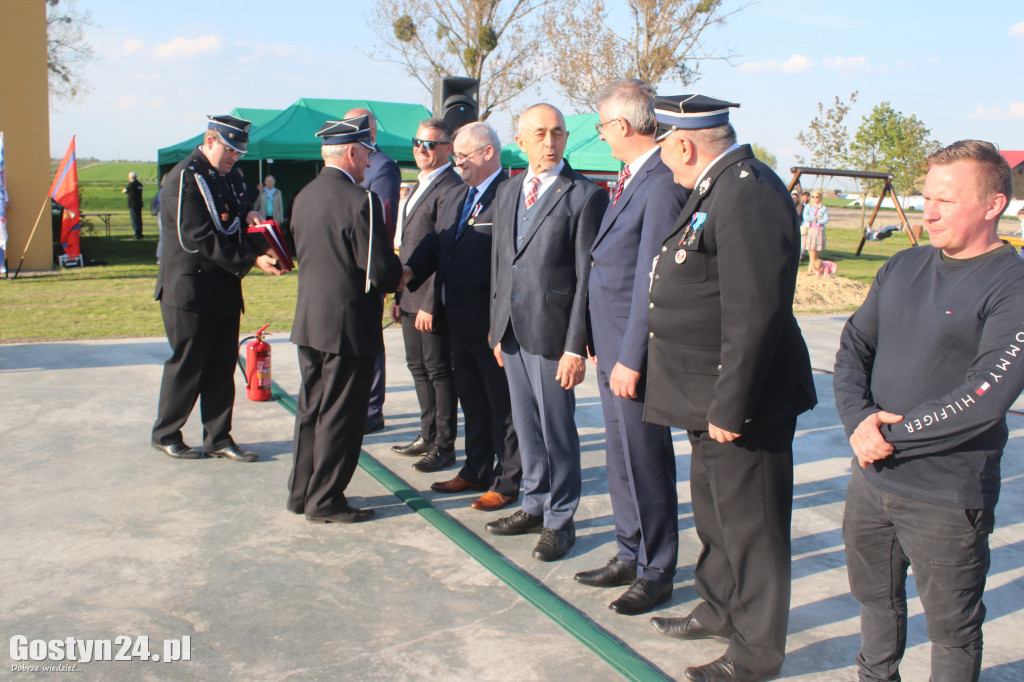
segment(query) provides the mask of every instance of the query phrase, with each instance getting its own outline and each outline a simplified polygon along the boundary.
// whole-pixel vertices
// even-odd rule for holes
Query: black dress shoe
[[[484,526],[488,532],[498,535],[516,535],[529,533],[540,532],[543,524],[543,517],[532,515],[521,510],[518,510],[510,516],[506,517],[488,523]]]
[[[361,509],[350,506],[339,512],[325,516],[314,516],[306,515],[307,521],[315,523],[346,523],[348,524],[361,522],[369,519],[374,516],[375,512],[373,509]]]
[[[191,448],[183,442],[164,444],[156,442],[151,443],[153,448],[173,458],[188,459],[197,459],[202,457],[202,453]]]
[[[241,449],[235,444],[230,444],[217,450],[207,453],[210,457],[225,458],[240,462],[252,462],[258,460],[258,454]]]
[[[422,436],[418,436],[412,443],[404,446],[392,446],[392,451],[400,455],[415,456],[426,454],[432,447]]]
[[[574,578],[577,582],[594,587],[611,587],[629,585],[636,579],[636,569],[625,564],[616,555],[604,567],[597,569],[576,573]]]
[[[456,459],[454,448],[431,448],[426,455],[412,466],[419,471],[426,473],[438,471],[446,468],[455,463]]]
[[[694,615],[695,611],[682,618],[667,618],[657,617],[651,618],[652,626],[661,633],[671,637],[688,640],[697,639],[716,639],[726,641],[730,638],[728,634],[713,632],[700,624]]]
[[[540,561],[554,561],[564,556],[570,547],[574,544],[575,538],[574,524],[571,520],[568,525],[560,529],[542,528],[541,535],[532,555]]]
[[[744,668],[729,658],[724,656],[701,666],[686,668],[684,672],[686,679],[696,682],[754,682],[765,677]]]
[[[383,430],[385,427],[385,423],[383,415],[381,414],[375,417],[367,419],[364,429],[364,434],[368,434]]]
[[[610,603],[609,608],[617,613],[625,615],[636,615],[648,612],[656,606],[666,601],[671,597],[673,589],[672,583],[659,583],[652,580],[637,578],[620,598]]]

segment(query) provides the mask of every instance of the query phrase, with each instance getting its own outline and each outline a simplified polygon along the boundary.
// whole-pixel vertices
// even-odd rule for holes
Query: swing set
[[[868,233],[876,218],[887,193],[891,196],[900,220],[899,228],[906,234],[912,246],[918,246],[918,241],[912,230],[908,219],[900,203],[892,184],[893,174],[884,172],[862,171],[805,167],[792,167],[793,176],[787,189],[791,192],[798,185],[802,175],[838,177],[884,181],[884,186],[869,220],[864,230],[855,255],[859,257],[868,237]]]

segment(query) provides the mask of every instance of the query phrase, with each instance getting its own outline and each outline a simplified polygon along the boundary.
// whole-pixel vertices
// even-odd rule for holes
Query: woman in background
[[[807,227],[806,232],[802,239],[803,248],[810,254],[808,274],[816,276],[822,274],[822,262],[819,257],[819,252],[825,249],[826,243],[824,232],[824,227],[829,221],[828,209],[822,204],[822,198],[820,190],[814,190],[811,194],[811,202],[803,207],[803,220]]]

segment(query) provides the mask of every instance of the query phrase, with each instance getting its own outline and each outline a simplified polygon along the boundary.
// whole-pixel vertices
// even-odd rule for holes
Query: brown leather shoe
[[[455,477],[447,481],[434,482],[430,487],[433,491],[445,493],[457,493],[462,492],[468,489],[479,490],[486,490],[485,486],[467,481],[456,475]]]
[[[470,504],[471,508],[483,511],[494,511],[500,509],[514,501],[515,497],[503,495],[492,490],[488,490],[479,498]]]

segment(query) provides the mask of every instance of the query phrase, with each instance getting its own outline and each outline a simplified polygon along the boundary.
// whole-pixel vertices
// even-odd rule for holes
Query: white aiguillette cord
[[[366,276],[364,293],[369,293],[371,286],[371,273],[372,251],[373,214],[374,209],[373,194],[368,190],[366,190],[370,206],[368,240],[368,249],[366,269]]]

